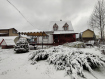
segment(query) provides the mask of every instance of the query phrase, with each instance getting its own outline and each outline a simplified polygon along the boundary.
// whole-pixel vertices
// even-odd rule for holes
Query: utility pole
[[[45,32],[42,32],[42,50],[43,48],[43,33]]]

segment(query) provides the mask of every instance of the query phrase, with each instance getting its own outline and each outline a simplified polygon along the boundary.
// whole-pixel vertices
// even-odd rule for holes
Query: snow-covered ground
[[[30,53],[35,51],[36,50],[31,50],[27,53],[23,53],[17,54],[14,52],[14,49],[0,49],[0,79],[71,79],[71,76],[66,75],[64,70],[61,70],[57,71],[54,66],[55,65],[49,65],[47,61],[46,60],[44,61],[39,61],[37,64],[33,65],[29,63],[33,62],[28,60],[29,56]],[[84,71],[85,73],[86,78],[89,79],[105,79],[105,71],[103,68],[99,70],[95,70],[94,72],[94,76],[88,72],[86,71]],[[94,53],[100,55],[102,55],[100,51],[96,48],[88,48],[86,49],[80,48],[77,50],[82,50],[82,51]],[[76,48],[72,49],[74,48],[71,49],[74,50],[78,48]],[[82,78],[78,77],[80,78],[78,79],[84,79]]]

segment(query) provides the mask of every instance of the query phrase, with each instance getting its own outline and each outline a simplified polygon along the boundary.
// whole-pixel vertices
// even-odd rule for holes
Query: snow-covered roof
[[[5,30],[12,29],[16,29],[13,27],[9,27],[11,28],[5,27],[0,27],[0,30]]]
[[[42,30],[34,29],[33,30],[29,30],[21,31],[19,31],[25,33],[29,33],[32,32],[30,33],[39,32],[44,32]]]
[[[74,30],[72,26],[71,21],[51,21],[49,27],[50,25],[50,27],[49,31],[53,31],[53,25],[56,23],[58,26],[58,30],[64,30],[63,27],[65,24],[66,22],[69,26],[68,30]]]
[[[54,31],[53,35],[54,34],[75,34],[75,32],[73,31]]]
[[[26,38],[30,38],[30,37],[26,35],[22,35],[21,33],[21,37]]]
[[[30,36],[46,36],[47,35],[44,31],[36,29],[34,29],[32,30],[20,31],[20,34],[24,34]]]
[[[5,45],[10,46],[11,45],[15,45],[15,43],[13,39],[4,39],[2,43],[1,44],[1,45]]]
[[[9,45],[9,43],[12,43],[10,45],[13,44],[14,45],[15,42],[14,42],[14,40],[17,36],[3,36],[3,37],[0,37],[0,43],[1,43],[1,45],[4,45],[5,44],[5,45]],[[6,40],[6,42],[2,42],[2,40]],[[7,44],[6,43],[7,42]],[[8,43],[8,42],[10,42]],[[2,43],[1,43],[2,42]]]

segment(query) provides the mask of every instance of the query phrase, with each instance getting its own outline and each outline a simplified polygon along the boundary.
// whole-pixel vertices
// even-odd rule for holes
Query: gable
[[[89,36],[89,38],[93,37],[94,33],[94,32],[88,29],[89,30],[84,31],[82,35],[83,38],[88,38]]]
[[[69,27],[69,26],[66,22],[63,27]]]

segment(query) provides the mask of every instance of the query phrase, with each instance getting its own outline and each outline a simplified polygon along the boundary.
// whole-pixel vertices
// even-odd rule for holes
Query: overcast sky
[[[73,27],[76,32],[80,32],[88,28],[88,21],[91,14],[93,10],[95,5],[97,2],[97,0],[8,0],[13,4],[14,4],[27,19],[33,26],[30,25],[19,13],[14,7],[7,2],[7,0],[0,0],[0,28],[15,28],[20,31],[21,30],[34,29],[47,30],[49,29],[49,25],[50,21],[60,21],[61,18],[63,22],[64,21],[71,21]]]

